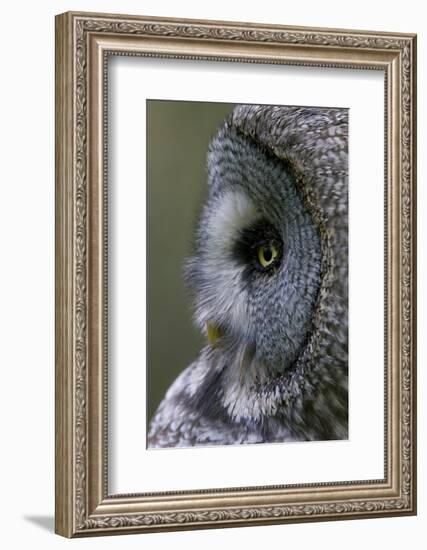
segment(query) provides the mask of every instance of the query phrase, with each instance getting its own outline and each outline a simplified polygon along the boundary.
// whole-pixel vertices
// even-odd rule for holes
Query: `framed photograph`
[[[416,229],[415,206],[416,36],[411,34],[324,29],[67,12],[56,17],[56,533],[68,537],[416,514]]]

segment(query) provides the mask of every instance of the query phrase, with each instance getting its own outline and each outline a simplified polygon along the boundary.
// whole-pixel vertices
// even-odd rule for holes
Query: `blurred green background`
[[[206,156],[209,142],[227,115],[233,109],[234,104],[195,102],[147,100],[147,356],[147,419],[150,420],[168,388],[179,373],[193,361],[204,344],[204,340],[192,322],[190,305],[182,276],[183,259],[191,252],[191,244],[199,213],[207,189]]]

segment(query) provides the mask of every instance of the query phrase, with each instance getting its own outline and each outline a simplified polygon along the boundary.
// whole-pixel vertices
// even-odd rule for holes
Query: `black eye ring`
[[[236,242],[234,248],[234,253],[237,260],[248,268],[247,274],[254,271],[265,274],[273,274],[277,269],[281,262],[283,251],[282,239],[276,228],[268,220],[262,219],[246,227],[242,232]]]

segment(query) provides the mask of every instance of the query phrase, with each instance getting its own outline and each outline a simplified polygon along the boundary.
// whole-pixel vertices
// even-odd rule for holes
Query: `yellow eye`
[[[263,245],[259,247],[257,251],[259,263],[265,268],[271,265],[274,261],[278,254],[277,248],[272,244],[266,244],[268,245]]]

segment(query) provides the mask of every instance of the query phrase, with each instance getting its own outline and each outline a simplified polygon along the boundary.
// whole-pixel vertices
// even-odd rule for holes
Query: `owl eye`
[[[263,268],[266,268],[273,264],[275,260],[278,255],[278,248],[272,243],[262,245],[258,247],[257,252],[258,260],[260,264]]]

